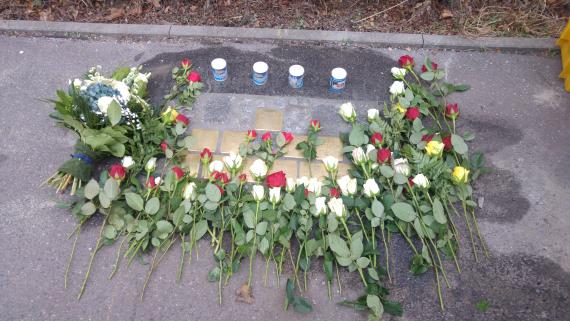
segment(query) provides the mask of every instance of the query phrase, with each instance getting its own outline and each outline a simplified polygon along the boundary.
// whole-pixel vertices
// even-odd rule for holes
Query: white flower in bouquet
[[[155,179],[155,183],[157,187],[159,185],[163,182],[162,181],[160,177],[156,177]]]
[[[362,148],[363,147],[358,147],[354,149],[353,149],[352,153],[353,161],[356,165],[360,165],[368,161],[368,157],[367,155]]]
[[[301,177],[296,180],[297,187],[303,185],[306,189],[307,185],[308,187],[309,181],[308,177],[304,176]]]
[[[341,105],[340,108],[339,113],[344,120],[348,122],[354,122],[356,119],[356,112],[354,106],[349,102]]]
[[[286,180],[286,191],[289,193],[294,193],[296,189],[296,183],[295,179],[291,178],[288,177]]]
[[[265,190],[263,186],[261,185],[254,185],[252,189],[252,195],[255,201],[258,202],[262,201],[264,198],[265,194]]]
[[[346,211],[343,202],[341,198],[331,198],[328,203],[328,206],[331,212],[335,214],[338,217],[342,217],[344,216]]]
[[[401,81],[394,81],[394,82],[390,87],[389,92],[393,95],[399,95],[404,93],[405,89],[404,83]]]
[[[368,109],[367,113],[367,117],[369,122],[373,122],[374,120],[379,118],[379,110],[377,109]]]
[[[408,160],[404,158],[398,158],[393,161],[393,168],[395,172],[403,175],[407,177],[408,176],[410,175],[410,167],[408,163]]]
[[[369,144],[365,147],[367,147],[366,152],[367,158],[369,158],[370,153],[371,153],[375,151],[376,151],[376,147],[374,145],[370,144]]]
[[[308,191],[313,193],[317,196],[319,196],[321,194],[322,184],[317,178],[310,178],[308,182],[307,189]]]
[[[250,171],[254,179],[259,180],[265,177],[267,173],[268,169],[267,165],[266,164],[263,160],[259,159],[258,159],[256,160],[255,160],[250,168]]]
[[[316,216],[325,215],[327,212],[326,197],[317,197],[315,200],[315,206],[316,210],[315,214]]]
[[[189,182],[185,187],[183,193],[183,198],[189,200],[195,200],[196,198],[196,184],[193,182]]]
[[[391,67],[391,72],[394,78],[398,79],[402,79],[405,77],[407,70],[404,68],[393,67],[392,69]]]
[[[351,179],[349,175],[345,175],[338,179],[337,180],[337,184],[340,188],[341,192],[344,196],[351,196],[355,194],[356,193],[357,185],[357,180],[355,179]]]
[[[145,166],[145,170],[150,173],[154,171],[156,167],[157,158],[153,157],[151,157],[147,162]]]
[[[108,96],[102,96],[104,97],[100,97],[97,101],[97,105],[101,113],[105,115],[107,114],[107,111],[112,102],[116,102],[118,105],[118,103],[115,98]]]
[[[429,187],[430,183],[427,177],[423,174],[417,174],[412,180],[415,186],[417,186],[424,189]]]
[[[281,200],[281,187],[275,187],[269,189],[269,198],[271,203],[276,204]]]
[[[379,194],[380,190],[378,185],[375,180],[371,178],[371,179],[366,180],[366,181],[363,186],[363,191],[366,196],[370,198],[374,197]]]
[[[135,164],[132,157],[130,156],[124,156],[122,160],[121,159],[122,166],[128,169],[134,165]]]
[[[82,81],[83,80],[75,78],[77,79],[74,79],[72,83],[75,89],[80,89],[82,85]]]
[[[229,155],[224,157],[223,161],[227,169],[231,172],[235,172],[239,170],[241,168],[243,160],[241,156],[232,152],[231,151]]]
[[[120,93],[121,98],[122,98],[124,103],[126,103],[130,100],[131,96],[129,87],[123,82],[121,81],[111,80],[110,86],[115,89]]]
[[[215,160],[209,164],[209,169],[210,173],[212,173],[216,171],[218,172],[222,172],[224,168],[224,164],[223,162],[219,160]]]
[[[336,172],[338,168],[338,159],[332,156],[327,156],[322,160],[325,168],[327,172],[332,174],[336,173]]]

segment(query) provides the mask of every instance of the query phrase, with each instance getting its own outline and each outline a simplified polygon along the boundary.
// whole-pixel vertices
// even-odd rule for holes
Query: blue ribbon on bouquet
[[[76,153],[69,155],[73,158],[77,158],[82,160],[88,164],[92,164],[92,159],[88,156],[82,153]]]

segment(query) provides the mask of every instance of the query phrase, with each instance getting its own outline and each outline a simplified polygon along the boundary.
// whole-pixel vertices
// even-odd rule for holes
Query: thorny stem
[[[99,232],[99,236],[94,249],[92,253],[89,261],[88,268],[78,295],[77,298],[79,300],[83,294],[86,287],[86,284],[88,280],[92,266],[94,259],[94,258],[100,247],[99,246],[102,240],[104,227],[106,226],[107,216],[105,216]],[[109,207],[109,211],[110,213],[110,209]]]
[[[388,246],[386,240],[384,230],[384,221],[382,221],[381,224],[381,230],[382,240],[385,248],[386,258],[386,266],[388,277],[390,283],[392,282],[390,274],[389,254]]]
[[[177,275],[177,282],[178,284],[181,280],[184,265],[185,257],[185,234],[183,234],[180,236],[181,242],[181,254],[178,272]]]
[[[299,289],[301,289],[301,287],[298,276],[296,266],[295,261],[292,254],[291,249],[290,247],[288,250],[290,259],[292,264],[294,268],[294,278],[296,281]]]
[[[128,237],[126,235],[121,242],[117,251],[117,253],[115,263],[113,269],[109,275],[107,280],[111,280],[117,272],[119,264],[121,251],[124,243]]]
[[[481,244],[485,255],[487,257],[489,257],[489,255],[486,243],[483,237],[482,237],[479,229],[477,220],[475,215],[475,211],[473,210],[470,211],[473,219],[476,231]]]
[[[72,248],[69,256],[64,275],[64,288],[67,289],[67,283],[68,275],[74,255],[76,247],[77,242],[81,231],[81,229],[83,222],[81,222],[76,228],[74,231],[76,231],[75,238],[73,242]]]
[[[468,218],[467,213],[465,201],[462,200],[462,205],[464,216],[466,223],[470,236],[471,243],[474,256],[476,262],[478,262],[478,257],[475,245],[473,234],[471,227],[471,225]],[[453,204],[450,205],[453,206]]]
[[[252,247],[250,254],[249,266],[248,285],[251,289],[252,275],[253,259],[257,251],[256,246],[256,237],[257,233],[254,231],[254,235]],[[256,207],[254,227],[254,229],[255,229],[257,225],[259,211],[260,203],[258,200]]]
[[[140,300],[143,301],[145,290],[150,279],[150,278],[155,266],[155,264],[159,250],[159,248],[156,248],[154,256],[146,278],[144,282],[142,292],[141,290]]]

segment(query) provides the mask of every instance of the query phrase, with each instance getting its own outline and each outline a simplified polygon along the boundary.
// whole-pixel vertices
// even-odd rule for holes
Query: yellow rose
[[[407,111],[406,110],[399,102],[394,105],[393,106],[394,109],[399,110],[397,111],[403,114]]]
[[[457,184],[467,183],[468,179],[469,170],[461,166],[455,166],[453,170],[452,176],[452,180]]]
[[[179,114],[175,109],[169,106],[162,114],[162,118],[165,123],[170,123],[174,122]]]
[[[433,140],[431,140],[426,144],[425,148],[426,152],[429,156],[433,156],[437,157],[441,156],[443,150],[445,145],[441,142]]]

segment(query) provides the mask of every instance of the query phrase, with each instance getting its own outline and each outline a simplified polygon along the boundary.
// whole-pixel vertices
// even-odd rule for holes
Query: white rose
[[[341,105],[340,108],[339,113],[344,120],[348,122],[354,122],[356,119],[356,112],[352,103],[348,102]]]
[[[337,184],[340,188],[341,192],[344,196],[350,196],[355,194],[356,192],[356,186],[357,184],[356,179],[351,179],[349,175],[345,175],[338,179],[337,180]]]
[[[259,159],[258,159],[256,160],[255,160],[250,168],[250,171],[254,179],[259,180],[265,177],[267,173],[268,169],[267,165],[266,164],[263,160]]]
[[[156,177],[155,179],[155,183],[157,187],[159,185],[163,182],[162,181],[160,177]]]
[[[124,156],[121,162],[123,167],[127,168],[127,169],[131,167],[135,164],[132,157],[130,156]]]
[[[104,97],[100,97],[97,101],[97,105],[99,109],[102,113],[106,115],[107,113],[107,111],[111,103],[114,101],[116,102],[116,100],[112,97],[106,96],[102,96]]]
[[[404,68],[393,67],[392,69],[391,67],[391,72],[394,78],[398,79],[402,79],[405,77],[407,70]]]
[[[410,173],[410,168],[408,162],[408,160],[404,158],[398,158],[393,161],[393,167],[396,173],[399,173],[407,177]]]
[[[232,152],[227,156],[223,157],[223,161],[227,169],[231,172],[235,172],[239,170],[241,168],[243,159],[242,158],[239,154],[236,154]]]
[[[328,203],[328,206],[331,212],[335,214],[338,217],[343,217],[345,214],[345,207],[341,198],[331,198]]]
[[[254,185],[252,189],[252,194],[255,201],[259,202],[263,200],[265,195],[265,191],[263,186],[261,185]]]
[[[286,180],[286,191],[290,193],[293,193],[296,189],[296,183],[295,179],[291,178],[288,177]]]
[[[313,193],[317,196],[319,196],[321,194],[322,184],[317,178],[310,178],[308,182],[307,189],[308,191]]]
[[[374,179],[367,179],[363,186],[363,191],[366,196],[370,198],[371,198],[379,194],[380,190],[379,191],[379,187]]]
[[[147,162],[145,166],[145,170],[150,173],[154,171],[156,167],[157,158],[153,157],[147,161]]]
[[[367,155],[361,147],[356,147],[358,148],[353,149],[352,153],[353,161],[356,165],[359,165],[363,163],[368,161],[368,159]]]
[[[196,184],[193,182],[191,182],[186,185],[183,192],[183,198],[189,200],[195,200],[196,196]]]
[[[324,164],[324,166],[327,172],[332,174],[336,173],[338,166],[338,161],[339,160],[332,156],[327,156],[322,160]]]
[[[281,200],[281,187],[275,187],[269,189],[269,198],[271,202],[271,203],[276,204]]]
[[[369,122],[373,122],[374,120],[379,118],[379,110],[377,109],[368,109],[367,116],[368,116],[368,120]]]
[[[76,78],[76,79],[73,80],[73,86],[77,89],[79,89],[80,88],[82,84],[82,80]]]
[[[130,99],[130,90],[129,88],[124,82],[120,81],[113,81],[111,84],[112,87],[118,91],[119,91],[121,98],[126,102],[128,102]]]
[[[302,185],[306,188],[308,185],[309,181],[308,177],[304,176],[301,177],[296,180],[297,187]]]
[[[347,188],[348,190],[348,195],[352,195],[356,194],[357,188],[357,182],[356,178],[351,178],[348,182]]]
[[[224,164],[223,162],[219,160],[214,160],[216,161],[211,162],[209,166],[209,170],[211,174],[212,173],[216,171],[218,172],[222,172],[224,168]]]
[[[321,215],[325,215],[327,212],[326,197],[317,197],[315,200],[316,214],[314,215],[318,216]]]
[[[393,95],[398,95],[403,94],[405,90],[404,83],[401,81],[394,81],[394,82],[390,87],[389,92]]]
[[[415,185],[421,188],[428,188],[430,184],[428,179],[425,175],[421,174],[417,174],[412,180]]]

